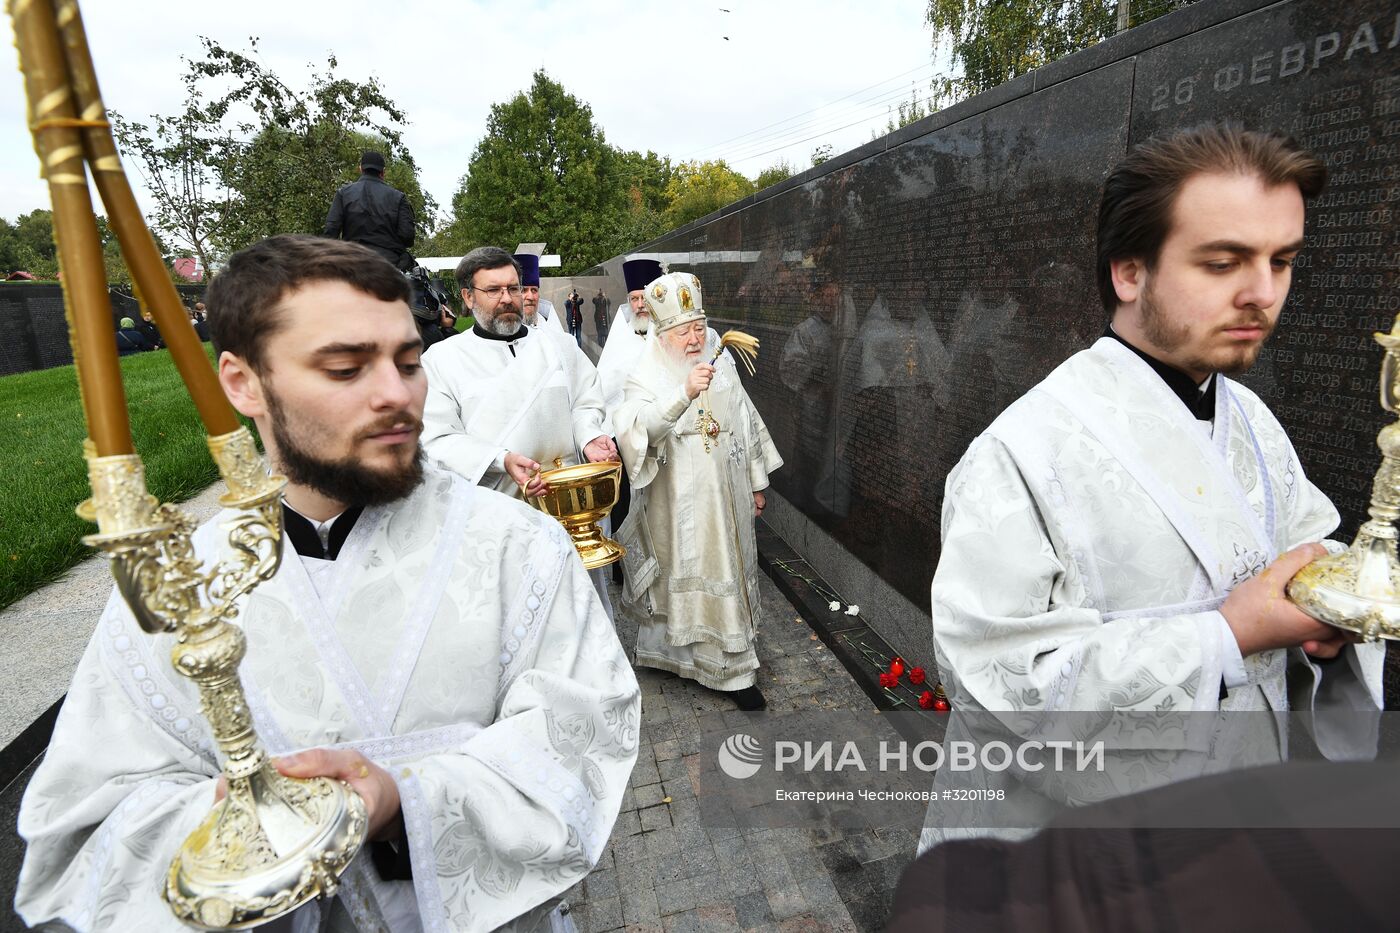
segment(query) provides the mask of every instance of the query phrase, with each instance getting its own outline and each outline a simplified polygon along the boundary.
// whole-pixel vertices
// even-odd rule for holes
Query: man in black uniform
[[[404,193],[383,182],[384,158],[380,152],[363,151],[360,161],[361,177],[356,182],[343,186],[337,191],[328,214],[323,235],[332,238],[341,238],[367,246],[387,259],[402,271],[409,271],[416,263],[408,251],[415,239],[413,211]]]

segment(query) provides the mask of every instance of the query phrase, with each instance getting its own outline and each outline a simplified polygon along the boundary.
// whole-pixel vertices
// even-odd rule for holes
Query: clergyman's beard
[[[1263,329],[1263,338],[1242,352],[1230,354],[1222,352],[1212,357],[1196,357],[1177,361],[1191,370],[1228,375],[1244,373],[1253,366],[1263,345],[1271,334],[1273,326],[1263,312],[1256,312],[1244,321],[1233,322],[1235,326],[1255,326]],[[1152,345],[1167,354],[1173,353],[1185,345],[1191,336],[1190,326],[1185,323],[1176,323],[1170,320],[1157,302],[1150,286],[1139,297],[1143,333]]]
[[[650,326],[650,317],[634,314],[632,318],[632,330],[639,336],[644,336],[648,333]]]
[[[383,505],[404,499],[422,483],[424,452],[420,444],[416,444],[413,459],[403,467],[386,472],[368,468],[351,456],[331,461],[318,456],[294,439],[298,431],[289,423],[285,410],[275,395],[269,389],[267,396],[272,431],[278,454],[277,467],[294,483],[305,486],[330,499],[351,507]],[[361,437],[388,429],[403,422],[406,414],[398,413],[373,424],[363,432]],[[303,432],[314,436],[327,433],[321,428],[303,428]],[[420,430],[422,423],[407,415]]]
[[[514,336],[520,328],[522,321],[526,321],[523,311],[518,317],[514,317],[510,322],[503,322],[499,316],[501,312],[497,310],[488,318],[478,316],[476,319],[488,332],[498,336],[509,337]]]
[[[668,371],[675,380],[683,384],[697,364],[703,361],[703,352],[693,357],[687,357],[684,348],[677,348],[666,341],[664,337],[658,337],[661,343],[662,355]]]

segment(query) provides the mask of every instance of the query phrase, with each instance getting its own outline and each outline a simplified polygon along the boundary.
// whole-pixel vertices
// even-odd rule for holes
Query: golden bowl
[[[623,546],[604,535],[598,524],[617,503],[620,492],[622,463],[609,461],[554,468],[541,473],[540,478],[548,484],[549,490],[544,495],[527,497],[530,504],[560,521],[568,532],[586,569],[591,570],[606,566],[620,560],[626,552]]]

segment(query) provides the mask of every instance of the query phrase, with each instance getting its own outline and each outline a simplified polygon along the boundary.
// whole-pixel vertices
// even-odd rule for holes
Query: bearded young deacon
[[[625,398],[617,413],[618,443],[632,483],[632,509],[618,539],[628,548],[623,606],[640,623],[635,658],[637,665],[669,671],[728,695],[741,710],[759,710],[767,705],[756,684],[755,640],[760,616],[754,521],[764,510],[769,477],[783,462],[726,353],[716,358],[718,339],[706,325],[699,279],[688,273],[670,273],[652,281],[644,291],[654,330],[626,385]]]
[[[544,323],[563,334],[567,333],[551,302],[540,297],[540,256],[533,254],[517,253],[512,256],[520,267],[521,299],[525,325],[535,328]]]
[[[339,777],[363,796],[371,841],[347,870],[335,900],[310,903],[264,929],[362,931],[560,929],[559,895],[587,873],[605,846],[637,753],[638,687],[614,631],[559,524],[518,502],[424,463],[418,440],[426,385],[404,276],[363,245],[314,237],[274,236],[236,254],[211,284],[207,298],[222,386],[236,408],[257,423],[272,469],[286,475],[284,552],[277,574],[241,600],[237,618],[249,641],[240,673],[257,730],[285,775]],[[221,794],[218,759],[192,682],[170,670],[171,635],[145,635],[115,592],[79,665],[45,758],[24,796],[18,826],[28,845],[16,896],[16,910],[31,924],[53,922],[82,931],[183,931],[160,895],[171,858]],[[203,525],[194,538],[199,557],[211,562],[229,552],[225,512]]]
[[[1338,511],[1307,477],[1282,426],[1256,394],[1228,377],[1249,370],[1279,318],[1304,238],[1305,202],[1325,184],[1325,165],[1287,138],[1226,125],[1208,125],[1148,141],[1126,156],[1106,180],[1098,222],[1097,281],[1110,324],[1097,342],[1069,359],[1000,415],[972,445],[946,480],[941,555],[932,584],[933,634],[942,677],[955,710],[1031,713],[1022,722],[1051,722],[1050,714],[1071,711],[1154,713],[1339,712],[1330,722],[1317,721],[1315,740],[1328,758],[1366,753],[1366,714],[1381,709],[1382,646],[1353,644],[1348,636],[1303,614],[1285,597],[1285,585],[1305,564],[1326,552],[1321,541],[1338,527]],[[1274,762],[1287,755],[1287,719],[1264,716],[1199,717],[1215,726],[1159,747],[1172,752],[1173,779],[1231,764]],[[1268,728],[1222,738],[1225,732],[1263,721]],[[1150,769],[1135,780],[1157,783]]]

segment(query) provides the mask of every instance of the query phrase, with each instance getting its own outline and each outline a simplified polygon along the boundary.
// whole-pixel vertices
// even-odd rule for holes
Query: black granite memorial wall
[[[838,553],[808,556],[828,578],[856,583],[860,575],[836,565],[852,556],[907,601],[911,621],[886,635],[916,651],[928,644],[928,591],[936,560],[944,478],[972,440],[1006,406],[1072,353],[1092,343],[1106,324],[1093,284],[1094,229],[1101,182],[1131,144],[1172,128],[1226,118],[1293,134],[1328,160],[1333,182],[1308,212],[1307,241],[1280,326],[1245,382],[1262,394],[1287,428],[1310,475],[1338,503],[1348,538],[1361,521],[1376,464],[1378,348],[1370,338],[1400,312],[1400,68],[1400,2],[1212,0],[1169,15],[928,118],[633,250],[699,275],[715,328],[742,327],[764,342],[759,373],[747,383],[788,464],[773,481],[777,492],[840,548]],[[620,256],[593,271],[620,278]]]
[[[0,283],[0,364],[0,376],[71,364],[72,356],[61,285],[45,283]],[[140,304],[125,290],[113,287],[109,292],[114,329],[122,317],[140,317]],[[205,286],[201,284],[177,285],[177,291],[188,308],[202,298]]]

